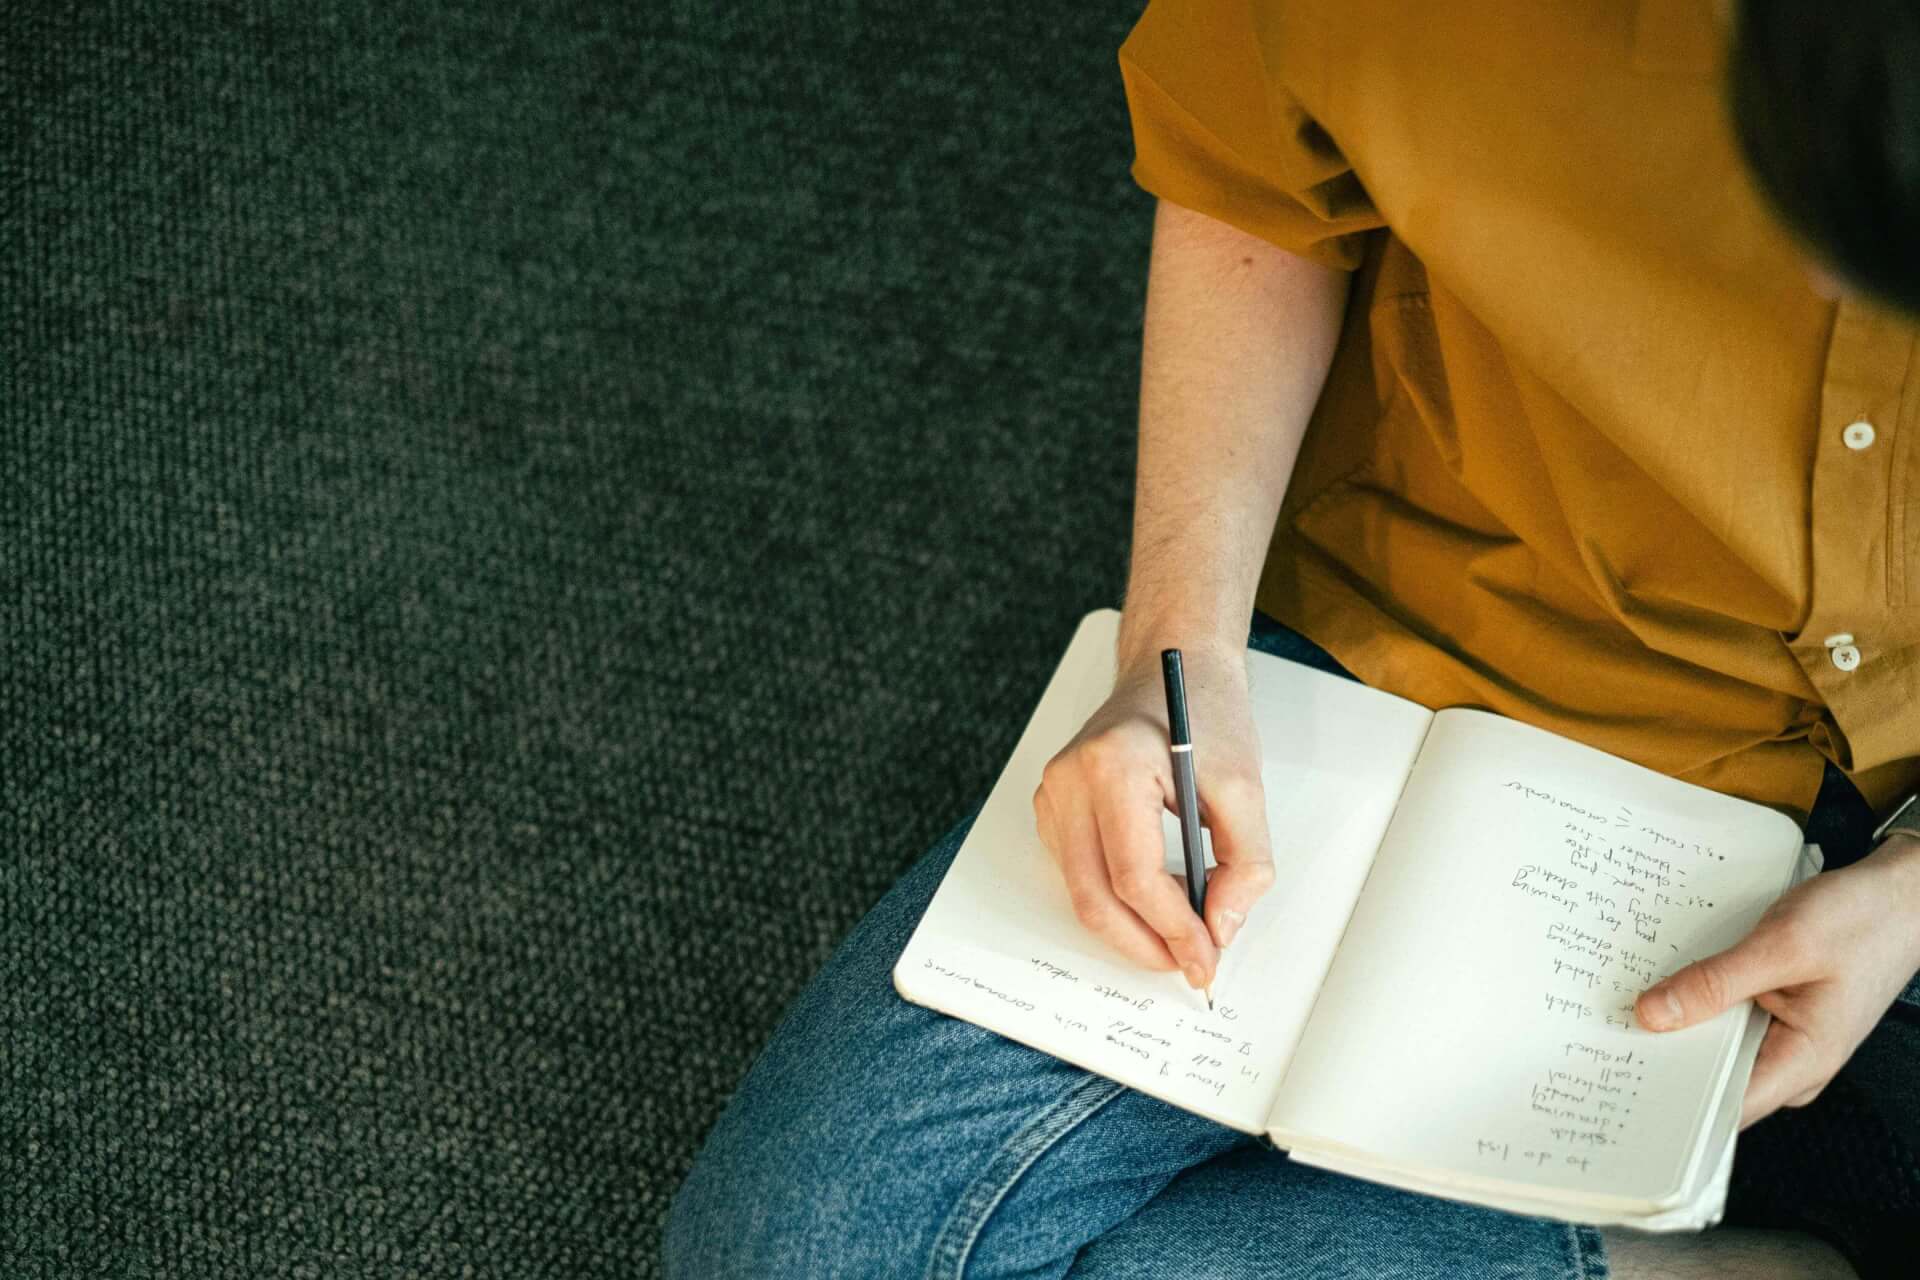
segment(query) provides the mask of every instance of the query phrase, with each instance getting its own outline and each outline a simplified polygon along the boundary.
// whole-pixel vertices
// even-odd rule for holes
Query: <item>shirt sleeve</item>
[[[1234,226],[1286,250],[1342,270],[1353,271],[1362,262],[1364,233],[1385,225],[1337,145],[1292,96],[1269,78],[1248,0],[1152,0],[1118,52],[1135,147],[1131,176],[1147,192]]]

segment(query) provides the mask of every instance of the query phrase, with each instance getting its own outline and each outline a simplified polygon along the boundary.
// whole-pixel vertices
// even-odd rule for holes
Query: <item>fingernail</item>
[[[1644,1009],[1640,1019],[1649,1029],[1661,1030],[1677,1024],[1681,1016],[1679,1004],[1671,990],[1647,993],[1648,998],[1643,1001]]]
[[[1191,986],[1197,989],[1205,986],[1205,977],[1204,970],[1196,963],[1189,963],[1184,968],[1184,973]]]
[[[1219,946],[1224,949],[1231,944],[1245,920],[1244,914],[1234,909],[1223,909],[1220,914],[1220,933]]]

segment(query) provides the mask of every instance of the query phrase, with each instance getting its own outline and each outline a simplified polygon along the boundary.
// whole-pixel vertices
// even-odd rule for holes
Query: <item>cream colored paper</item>
[[[1102,609],[1083,620],[1012,756],[893,972],[901,994],[1246,1132],[1263,1130],[1280,1073],[1307,1015],[1432,714],[1416,704],[1265,654],[1249,652],[1249,687],[1263,748],[1262,769],[1278,876],[1228,953],[1215,986],[1216,1012],[1176,972],[1143,971],[1078,923],[1059,873],[1036,833],[1032,801],[1045,763],[1074,736],[1111,690],[1119,614]],[[1168,866],[1181,865],[1178,828],[1170,812],[1162,818]],[[1202,742],[1208,726],[1196,717],[1194,737]]]
[[[1785,815],[1692,786],[1511,719],[1458,708],[1438,713],[1271,1118],[1274,1142],[1405,1173],[1446,1170],[1450,1185],[1487,1194],[1553,1196],[1643,1215],[1679,1204],[1700,1178],[1706,1131],[1749,1016],[1745,1005],[1680,1032],[1647,1032],[1633,1017],[1636,995],[1680,967],[1736,943],[1789,884],[1802,836]]]

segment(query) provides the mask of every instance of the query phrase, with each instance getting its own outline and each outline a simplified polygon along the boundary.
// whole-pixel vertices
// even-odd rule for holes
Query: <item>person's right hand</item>
[[[1167,874],[1161,812],[1176,810],[1165,694],[1158,656],[1122,666],[1111,694],[1071,742],[1049,761],[1033,798],[1039,836],[1063,874],[1076,915],[1084,925],[1134,962],[1159,971],[1179,967],[1194,988],[1212,982],[1219,955],[1274,878],[1257,735],[1251,716],[1244,653],[1187,648],[1182,653],[1202,820],[1209,829],[1217,867],[1208,877],[1204,924],[1190,907],[1183,879]]]

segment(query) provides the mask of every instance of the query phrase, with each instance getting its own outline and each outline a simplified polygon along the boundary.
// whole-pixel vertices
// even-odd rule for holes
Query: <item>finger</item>
[[[1769,1027],[1758,1052],[1743,1101],[1740,1127],[1744,1129],[1811,1089],[1817,1093],[1826,1083],[1815,1044],[1805,1031],[1775,1018]]]
[[[1091,931],[1132,962],[1158,971],[1179,967],[1160,936],[1113,892],[1096,822],[1089,804],[1074,804],[1065,818],[1058,807],[1052,808],[1056,830],[1061,837],[1057,855],[1076,917]]]
[[[1192,910],[1182,885],[1165,871],[1166,846],[1161,819],[1165,801],[1157,789],[1150,792],[1142,785],[1105,786],[1097,793],[1094,810],[1114,894],[1159,935],[1193,987],[1202,987],[1212,980],[1218,955],[1204,925]]]
[[[1062,865],[1060,846],[1052,805],[1044,782],[1034,791],[1033,802],[1037,832],[1045,848],[1057,867]]]
[[[1634,1009],[1642,1026],[1655,1031],[1672,1031],[1710,1019],[1741,1001],[1816,976],[1789,928],[1764,921],[1737,945],[1686,966],[1641,994]]]
[[[1257,776],[1229,775],[1213,786],[1203,798],[1203,806],[1208,812],[1216,867],[1207,880],[1204,908],[1211,938],[1221,949],[1229,946],[1254,904],[1272,886],[1275,876],[1267,819],[1264,788]]]

